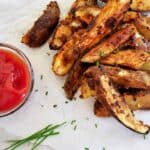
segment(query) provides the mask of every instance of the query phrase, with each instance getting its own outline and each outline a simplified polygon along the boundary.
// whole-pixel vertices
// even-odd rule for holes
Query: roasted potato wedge
[[[107,35],[114,29],[115,29],[122,20],[125,12],[129,9],[130,0],[112,0],[108,2],[104,8],[102,8],[101,12],[93,24],[93,25],[88,28],[87,32],[84,33],[79,40],[78,44],[76,45],[76,49],[78,49],[78,51],[83,51],[87,49],[89,49],[96,44],[103,38]]]
[[[150,17],[141,15],[141,16],[136,19],[134,24],[135,24],[136,27],[140,34],[142,34],[146,39],[150,41]],[[150,3],[149,4],[150,6]]]
[[[71,37],[70,38],[63,46],[60,50],[55,56],[53,59],[52,69],[56,75],[62,76],[68,73],[71,67],[73,66],[74,62],[74,57],[77,58],[76,53],[74,50],[74,46],[75,44],[83,33],[85,32],[84,28],[83,30],[79,30],[78,32],[74,33],[75,34]]]
[[[86,10],[86,7],[91,6],[95,6],[96,4],[96,0],[76,0],[73,4],[67,16],[60,22],[53,35],[49,40],[49,47],[52,49],[60,49],[65,42],[70,38],[72,34],[78,30],[78,29],[86,27],[85,26],[85,24],[81,24],[83,23],[78,19],[77,18],[76,16],[75,18],[75,13],[80,7],[84,7]],[[86,16],[82,16],[82,18],[87,18]],[[80,8],[80,14],[82,13]]]
[[[87,25],[88,25],[100,14],[101,10],[102,9],[97,6],[87,6],[85,7],[81,7],[76,10],[74,15],[76,19],[77,17],[79,20]]]
[[[68,99],[72,100],[74,96],[74,95],[78,89],[81,83],[82,76],[84,72],[87,68],[87,65],[80,62],[80,58],[75,64],[71,71],[69,73],[65,82],[64,87],[65,92]]]
[[[23,36],[21,42],[29,46],[30,47],[38,47],[45,43],[48,39],[56,26],[59,20],[60,12],[59,7],[57,3],[58,2],[52,1],[48,6],[47,4],[47,9],[43,12],[42,16],[35,22],[33,27]]]
[[[131,22],[136,20],[140,15],[138,12],[133,11],[129,11],[124,15],[123,22],[126,23]]]
[[[130,68],[132,69],[139,70],[150,71],[150,54],[147,52],[140,50],[126,50],[122,51],[119,51],[119,52],[115,54],[111,54],[108,56],[102,59],[101,58],[101,63],[107,65],[115,65],[113,66],[117,65]]]
[[[150,0],[132,0],[131,6],[130,6],[132,10],[139,11],[150,11]]]
[[[107,74],[108,76],[112,81],[113,82],[118,85],[124,88],[125,88],[129,89],[127,88],[143,89],[150,89],[150,74],[146,72],[142,71],[135,71],[131,70],[123,69],[119,67],[102,66],[101,65],[102,72]]]
[[[122,29],[121,29],[117,32],[115,33],[107,39],[99,44],[95,47],[93,48],[87,53],[82,57],[81,61],[84,62],[89,63],[93,63],[100,59],[105,57],[114,51],[120,46],[126,42],[136,33],[136,29],[134,25],[130,24],[132,25],[128,25]]]
[[[150,128],[148,125],[143,124],[143,122],[137,120],[129,107],[123,98],[116,89],[107,75],[102,73],[99,68],[95,67],[90,67],[85,73],[85,77],[92,77],[95,84],[96,96],[98,101],[104,105],[113,115],[116,119],[120,121],[123,125],[134,131],[138,133],[145,134],[149,132]]]
[[[134,111],[139,110],[149,110],[150,108],[150,92],[149,90],[147,91],[142,91],[135,93],[124,93],[123,98],[124,96],[124,99],[130,108],[130,109]],[[96,116],[101,117],[108,117],[112,116],[110,112],[100,103],[97,100],[94,105],[94,112]]]

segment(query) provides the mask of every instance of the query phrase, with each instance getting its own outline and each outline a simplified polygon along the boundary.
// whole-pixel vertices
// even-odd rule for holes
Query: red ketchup
[[[18,55],[11,51],[8,51],[2,48],[0,48],[0,113],[4,114],[13,110],[14,111],[17,107],[23,103],[24,103],[25,99],[29,93],[30,92],[31,84],[31,74],[29,70],[29,68],[26,62]]]

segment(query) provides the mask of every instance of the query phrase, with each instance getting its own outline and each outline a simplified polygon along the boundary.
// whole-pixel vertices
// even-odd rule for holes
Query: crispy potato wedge
[[[146,39],[150,41],[150,17],[141,15],[141,16],[136,19],[134,24],[135,24],[136,27],[140,34],[142,34]],[[150,6],[150,3],[149,4]]]
[[[56,75],[62,76],[68,73],[70,69],[74,63],[74,59],[73,58],[78,56],[75,55],[77,55],[75,51],[74,50],[74,46],[75,44],[83,33],[85,32],[84,28],[83,30],[79,30],[78,32],[74,33],[75,34],[71,37],[70,38],[63,46],[60,50],[55,56],[53,59],[52,68],[52,69]]]
[[[125,88],[129,89],[127,88],[143,89],[150,89],[150,74],[146,72],[142,71],[135,71],[131,70],[123,69],[119,67],[102,66],[101,65],[102,71],[102,72],[107,74],[108,76],[112,81],[114,83],[124,88]]]
[[[148,125],[143,124],[143,122],[137,120],[129,107],[123,98],[116,89],[109,78],[108,77],[108,76],[102,73],[99,68],[95,67],[91,67],[85,72],[85,76],[88,77],[92,77],[95,84],[96,96],[98,101],[104,105],[113,115],[116,119],[120,121],[123,125],[132,130],[138,133],[145,134],[146,134],[149,132],[150,128]]]
[[[101,58],[101,63],[107,65],[113,65],[111,66],[117,65],[130,68],[132,69],[139,70],[150,71],[150,54],[144,51],[140,50],[126,50],[122,51],[119,51],[119,52],[115,54],[111,54],[108,56],[102,59]]]
[[[74,96],[74,95],[78,89],[81,83],[82,76],[84,72],[87,68],[87,65],[80,62],[80,58],[75,64],[71,71],[69,73],[65,82],[64,87],[65,92],[68,99],[72,100]]]
[[[125,12],[129,9],[130,0],[112,0],[108,2],[104,8],[102,8],[101,12],[93,24],[93,25],[88,28],[87,32],[84,33],[79,40],[78,45],[77,43],[76,49],[80,49],[77,51],[83,51],[90,48],[96,44],[103,38],[107,35],[114,29],[115,29],[122,20]]]
[[[130,6],[132,10],[139,11],[150,11],[150,0],[132,0],[131,6]]]
[[[97,6],[87,6],[85,7],[81,7],[76,10],[74,15],[76,19],[77,17],[79,20],[87,25],[88,25],[100,14],[101,10],[102,9]]]
[[[141,15],[137,12],[133,11],[129,11],[124,15],[123,22],[125,23],[134,21]]]
[[[76,0],[73,4],[68,14],[59,24],[54,33],[52,37],[50,37],[49,42],[49,47],[52,49],[60,49],[64,43],[68,40],[71,35],[79,29],[82,28],[84,28],[85,24],[81,24],[83,23],[78,19],[77,18],[76,16],[75,18],[75,13],[80,7],[84,7],[86,10],[86,7],[91,6],[95,6],[96,4],[96,0]],[[82,16],[82,18],[87,18],[86,16]],[[82,13],[80,8],[80,14]]]
[[[124,99],[130,108],[130,109],[134,111],[139,110],[149,110],[150,108],[150,90],[146,91],[142,91],[135,93],[124,93],[124,96],[123,94]],[[100,103],[97,100],[94,105],[94,112],[96,116],[101,117],[108,117],[112,116],[110,112]]]
[[[123,44],[129,40],[136,32],[136,30],[135,26],[131,24],[132,25],[128,25],[122,29],[121,29],[117,32],[115,33],[107,39],[99,44],[95,47],[93,48],[87,53],[82,57],[81,61],[84,62],[89,63],[93,63],[100,59],[105,57],[121,46]]]
[[[59,7],[57,3],[58,2],[53,1],[48,4],[50,5],[47,5],[47,9],[43,12],[42,16],[35,22],[33,27],[23,36],[21,42],[29,46],[30,47],[38,47],[45,43],[48,39],[50,35],[53,31],[57,24],[59,20],[60,12]]]

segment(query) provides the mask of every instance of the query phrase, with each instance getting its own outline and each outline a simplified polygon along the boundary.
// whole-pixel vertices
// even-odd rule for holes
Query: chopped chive
[[[53,108],[56,108],[57,107],[56,103],[54,106],[53,104]]]
[[[74,132],[77,128],[77,125],[75,126],[74,127]]]
[[[102,150],[106,150],[105,146],[104,148],[103,146]]]
[[[89,148],[85,147],[84,150],[91,150]]]
[[[146,135],[144,133],[143,137],[145,141],[146,138]]]
[[[45,93],[46,97],[48,95],[48,91],[46,91]]]
[[[41,81],[43,79],[43,75],[41,75],[40,77]]]
[[[38,89],[36,89],[35,92],[38,92]]]
[[[66,101],[64,102],[67,104],[70,102]]]
[[[96,61],[96,66],[99,67],[100,66],[100,62],[98,61]]]
[[[72,120],[71,123],[72,126],[75,122],[76,124],[76,120]]]
[[[98,124],[95,124],[95,128],[98,128]]]
[[[100,51],[100,56],[102,57],[106,56],[105,55],[104,51]]]

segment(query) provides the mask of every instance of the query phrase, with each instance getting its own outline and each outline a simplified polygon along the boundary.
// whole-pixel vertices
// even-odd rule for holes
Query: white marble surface
[[[21,36],[29,29],[33,22],[39,15],[49,0],[38,0],[34,1],[30,0],[0,0],[0,42],[3,42],[11,44],[21,49],[29,58],[33,66],[35,74],[35,83],[34,90],[38,88],[39,92],[33,92],[30,98],[26,104],[20,109],[16,112],[6,117],[0,119],[0,150],[3,150],[5,146],[3,141],[10,139],[14,135],[18,137],[23,137],[28,135],[35,131],[40,129],[44,127],[50,123],[58,123],[66,121],[77,120],[77,128],[75,132],[72,125],[71,127],[70,123],[60,129],[61,134],[58,136],[50,138],[43,144],[49,146],[39,147],[40,150],[44,149],[48,149],[63,150],[84,150],[85,147],[89,147],[92,150],[101,150],[103,146],[108,150],[150,150],[150,135],[148,135],[144,141],[143,135],[137,134],[129,130],[123,126],[113,118],[104,119],[100,118],[96,118],[93,113],[93,101],[84,101],[77,98],[77,101],[69,102],[69,104],[65,104],[66,99],[63,92],[62,87],[64,81],[63,78],[59,78],[54,75],[50,68],[50,66],[54,52],[49,50],[48,44],[46,44],[40,48],[36,49],[31,49],[20,43]],[[63,16],[70,6],[73,0],[58,0],[61,10]],[[150,112],[149,111],[145,112],[137,112],[136,115],[138,118],[150,124]],[[54,103],[58,105],[58,107],[54,109],[53,107]],[[48,96],[44,96],[46,91],[50,91],[49,92]],[[43,80],[39,80],[41,75],[44,76]],[[96,123],[98,124],[98,129],[93,125]],[[49,57],[46,53],[51,52],[51,54]],[[30,149],[29,147],[25,147],[24,149]],[[89,120],[86,119],[88,116]]]

